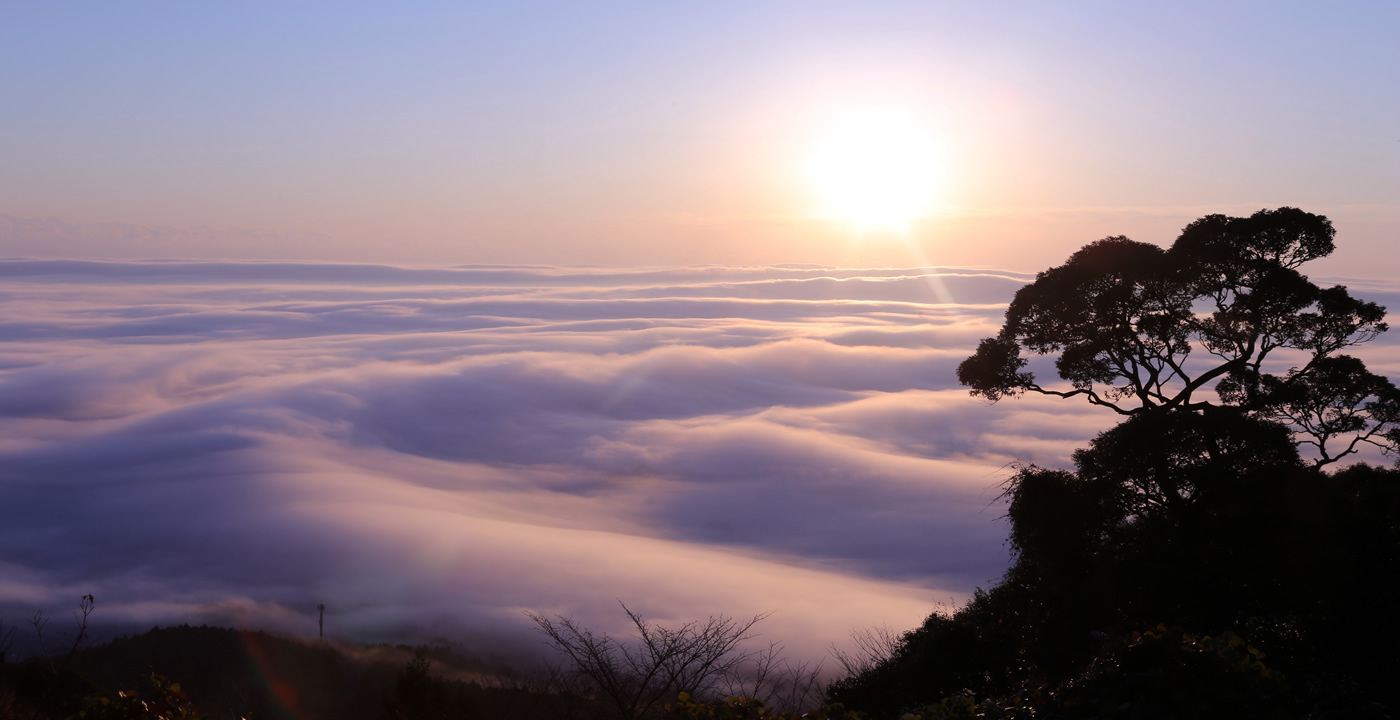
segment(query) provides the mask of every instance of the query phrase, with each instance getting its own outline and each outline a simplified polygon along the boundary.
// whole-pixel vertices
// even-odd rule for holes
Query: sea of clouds
[[[848,270],[808,266],[621,269],[480,266],[449,268],[242,262],[108,262],[13,260],[0,264],[0,620],[13,626],[40,610],[62,619],[89,592],[112,627],[205,622],[314,634],[317,604],[327,605],[327,634],[348,639],[446,638],[510,643],[527,635],[526,611],[568,614],[597,629],[620,630],[618,600],[660,622],[773,611],[762,632],[811,658],[867,625],[911,628],[936,607],[995,581],[1009,562],[999,493],[1013,462],[1066,466],[1070,452],[1116,420],[1082,404],[1030,397],[989,406],[957,385],[954,368],[1000,324],[1006,303],[1028,274],[957,269]],[[1374,368],[1400,378],[1400,354],[1392,340],[1367,351]],[[1362,292],[1395,308],[1400,295],[1373,285]]]

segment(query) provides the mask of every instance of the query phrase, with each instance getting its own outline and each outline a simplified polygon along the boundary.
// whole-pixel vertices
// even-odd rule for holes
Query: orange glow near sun
[[[859,230],[881,229],[907,231],[913,221],[931,211],[939,193],[944,168],[934,143],[910,115],[890,110],[864,110],[845,113],[835,118],[818,137],[807,159],[806,174],[819,200],[819,214],[824,217],[846,221]]]

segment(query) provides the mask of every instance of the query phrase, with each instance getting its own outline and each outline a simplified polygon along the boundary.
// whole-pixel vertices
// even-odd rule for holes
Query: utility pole
[[[318,638],[323,641],[324,637],[324,618],[325,604],[318,604]]]

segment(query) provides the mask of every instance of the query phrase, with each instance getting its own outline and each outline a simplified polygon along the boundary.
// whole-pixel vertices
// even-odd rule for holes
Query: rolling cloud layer
[[[89,591],[111,622],[217,622],[312,633],[317,603],[329,606],[328,629],[349,638],[414,633],[519,633],[525,610],[570,613],[596,628],[615,628],[618,599],[660,621],[777,610],[764,630],[799,653],[816,654],[854,628],[879,623],[909,627],[941,602],[996,580],[1007,562],[998,492],[1011,461],[1056,465],[1114,419],[1077,404],[1030,398],[989,407],[957,386],[953,368],[999,326],[1005,303],[1028,275],[948,269],[845,270],[806,266],[632,270],[525,267],[414,268],[266,263],[2,261],[0,267],[0,611],[10,623],[41,609],[60,613]],[[1395,345],[1380,345],[1366,359],[1396,378]],[[1376,286],[1363,292],[1395,308],[1394,292]]]

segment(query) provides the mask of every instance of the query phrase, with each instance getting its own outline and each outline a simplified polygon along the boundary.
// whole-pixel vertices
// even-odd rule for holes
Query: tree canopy
[[[1160,409],[1198,410],[1213,405],[1234,406],[1250,415],[1286,424],[1298,445],[1311,448],[1316,466],[1329,464],[1370,444],[1389,452],[1400,447],[1400,393],[1388,379],[1370,372],[1360,360],[1340,352],[1369,341],[1387,329],[1384,307],[1353,297],[1344,286],[1321,288],[1297,270],[1303,264],[1333,252],[1335,229],[1326,217],[1286,207],[1260,211],[1249,217],[1205,216],[1187,226],[1169,250],[1116,235],[1089,244],[1015,294],[999,335],[981,341],[975,354],[958,366],[958,379],[975,394],[993,401],[1030,392],[1068,398],[1082,396],[1092,404],[1129,416]],[[1054,366],[1064,385],[1041,385],[1026,356],[1055,356]]]
[[[829,698],[881,718],[1022,717],[1389,717],[1393,680],[1400,672],[1400,627],[1389,621],[1400,585],[1400,470],[1358,464],[1325,473],[1318,470],[1371,444],[1389,452],[1400,446],[1400,391],[1345,351],[1386,331],[1384,308],[1351,296],[1344,287],[1318,288],[1298,268],[1333,251],[1334,228],[1325,217],[1282,207],[1243,218],[1210,215],[1189,224],[1169,250],[1115,236],[1091,243],[1016,293],[1002,329],[957,368],[960,381],[990,401],[1031,392],[1085,400],[1126,417],[1073,454],[1073,470],[1019,466],[1005,484],[1012,563],[1000,581],[951,613],[935,613],[899,639],[887,657],[830,686]],[[1041,383],[1035,373],[1051,358],[1060,382]]]

